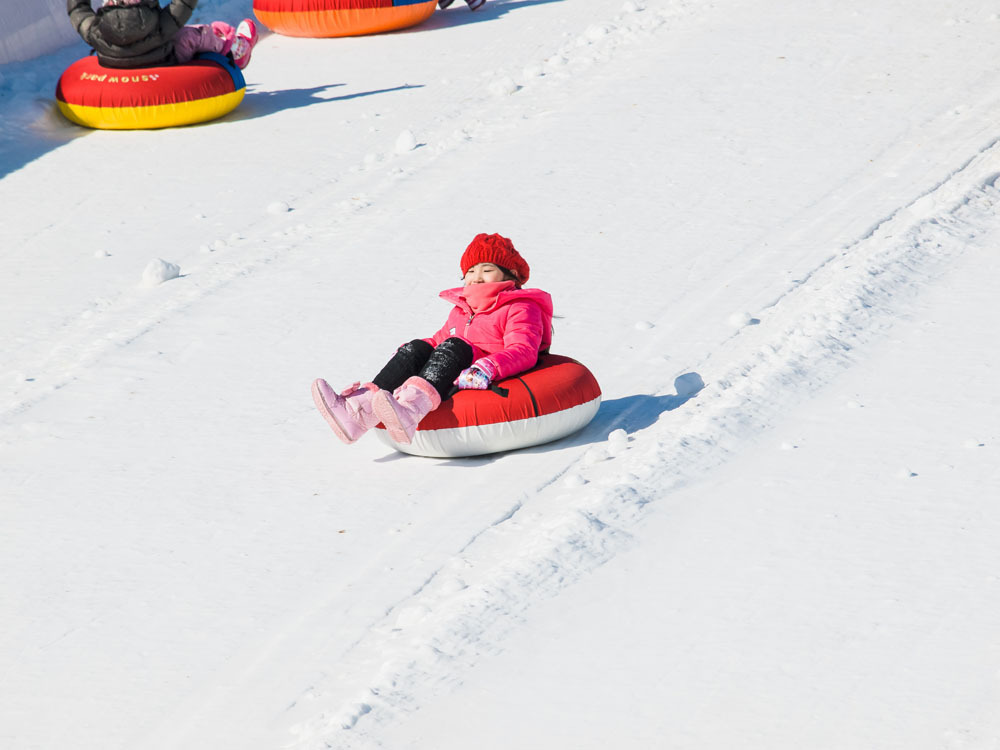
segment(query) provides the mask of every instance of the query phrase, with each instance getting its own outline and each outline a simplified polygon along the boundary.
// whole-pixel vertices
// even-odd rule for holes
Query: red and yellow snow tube
[[[542,356],[536,368],[499,382],[498,387],[508,390],[506,397],[492,391],[463,390],[458,392],[420,422],[411,444],[395,443],[381,424],[376,433],[384,443],[404,453],[440,458],[482,455],[533,446],[559,439],[580,430],[594,418],[601,403],[600,387],[591,372],[582,364],[568,357],[548,354]]]
[[[238,106],[245,94],[245,81],[240,71],[226,57],[212,53],[203,53],[190,62],[176,65],[129,69],[104,68],[95,55],[73,62],[60,78],[56,90],[57,105],[65,117],[76,124],[99,129],[152,129],[186,125],[215,119],[228,113]]]
[[[415,25],[429,18],[435,10],[437,0],[254,0],[253,9],[258,20],[268,28],[283,35],[302,37],[338,37],[370,34],[395,30]]]

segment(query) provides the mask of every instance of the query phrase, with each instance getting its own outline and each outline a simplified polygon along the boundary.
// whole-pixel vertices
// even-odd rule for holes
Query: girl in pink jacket
[[[460,260],[464,286],[443,291],[439,296],[454,305],[443,327],[431,337],[404,343],[371,382],[354,384],[338,394],[322,378],[313,382],[312,393],[318,410],[341,440],[351,444],[381,421],[396,443],[410,444],[419,421],[451,395],[453,389],[487,389],[494,381],[515,375],[536,365],[540,352],[548,351],[551,341],[552,302],[548,292],[523,288],[531,270],[509,239],[497,234],[478,234],[466,249]]]

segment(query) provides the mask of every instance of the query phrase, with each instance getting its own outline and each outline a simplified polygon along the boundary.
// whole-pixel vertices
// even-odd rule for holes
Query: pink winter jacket
[[[550,295],[542,290],[509,288],[498,292],[489,304],[481,307],[480,312],[474,314],[464,295],[465,287],[443,290],[438,296],[455,305],[442,328],[432,338],[424,339],[435,347],[450,337],[459,337],[471,345],[474,351],[474,361],[486,357],[496,367],[496,380],[523,372],[536,364],[540,353],[550,348],[553,308]]]

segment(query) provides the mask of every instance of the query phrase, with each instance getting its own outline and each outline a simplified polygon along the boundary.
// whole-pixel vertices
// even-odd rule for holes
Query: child
[[[223,22],[185,26],[199,0],[171,0],[169,6],[161,8],[158,0],[105,0],[102,7],[95,12],[89,0],[67,0],[67,11],[74,27],[84,40],[93,47],[102,66],[112,68],[138,68],[189,62],[198,52],[214,52],[224,55],[229,54],[238,68],[246,68],[258,37],[254,21],[245,18],[236,29]]]
[[[459,260],[465,286],[440,292],[440,297],[455,304],[443,327],[431,338],[414,340],[402,346],[369,384],[356,383],[337,395],[325,380],[317,379],[311,388],[317,409],[342,441],[352,443],[381,421],[395,443],[410,444],[420,420],[450,396],[454,385],[461,389],[487,389],[492,382],[530,369],[550,346],[553,309],[550,294],[536,289],[522,289],[531,269],[508,239],[498,234],[478,234]]]

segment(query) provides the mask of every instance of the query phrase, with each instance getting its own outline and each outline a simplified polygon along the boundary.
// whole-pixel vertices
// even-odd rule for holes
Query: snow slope
[[[50,105],[54,80],[84,45],[0,68],[0,258],[0,564],[5,572],[0,597],[0,741],[12,748],[459,747],[728,746],[988,747],[997,740],[996,572],[997,418],[988,298],[997,281],[997,19],[983,2],[847,2],[819,9],[785,1],[492,2],[479,14],[456,6],[412,30],[367,38],[313,41],[265,35],[246,74],[250,89],[240,109],[217,123],[161,132],[84,132],[61,121]],[[462,461],[421,460],[390,453],[375,439],[347,448],[334,440],[308,399],[312,377],[345,383],[372,375],[400,341],[435,330],[446,311],[435,292],[456,282],[460,250],[480,230],[511,236],[557,304],[556,350],[588,363],[606,392],[599,417],[577,437],[531,450]],[[199,20],[239,20],[250,2],[202,3]],[[156,273],[158,259],[179,267],[178,276]]]
[[[995,500],[1000,483],[996,453],[998,396],[992,387],[998,354],[981,337],[1000,323],[989,280],[998,272],[995,187],[945,219],[944,227],[921,225],[919,243],[939,249],[969,242],[981,251],[948,257],[949,269],[916,299],[908,288],[905,315],[894,321],[877,348],[791,415],[776,417],[773,428],[740,443],[738,454],[715,471],[705,472],[707,454],[724,451],[730,425],[761,414],[742,401],[725,408],[718,398],[700,406],[713,420],[688,433],[636,437],[624,445],[609,440],[611,457],[586,467],[588,497],[580,505],[565,483],[559,500],[611,526],[560,551],[594,548],[594,539],[631,532],[624,550],[590,577],[525,613],[521,627],[452,690],[422,704],[420,711],[390,725],[379,739],[390,748],[600,748],[993,747],[1000,733],[1000,693],[997,682],[997,538],[1000,522]],[[747,381],[758,384],[765,357],[746,357]],[[675,467],[684,461],[701,470],[664,491],[669,482],[690,473]],[[775,392],[799,380],[782,366],[783,383],[770,382]],[[622,523],[622,507],[641,514]],[[911,263],[916,236],[904,243]],[[778,309],[761,328],[785,317]],[[823,284],[821,294],[848,291]]]
[[[6,0],[0,17],[0,65],[17,61],[30,60],[68,45],[78,38],[71,25],[66,22],[66,3],[62,0]]]

